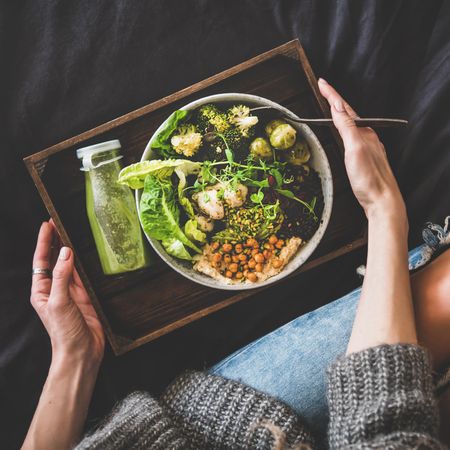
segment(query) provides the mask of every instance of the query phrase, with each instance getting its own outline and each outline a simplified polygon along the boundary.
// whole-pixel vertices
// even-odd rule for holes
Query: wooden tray
[[[153,253],[154,266],[149,269],[116,276],[103,275],[86,215],[84,174],[79,170],[80,164],[74,151],[80,147],[112,139],[120,139],[124,156],[124,165],[138,161],[149,139],[159,125],[172,111],[193,100],[211,94],[227,92],[249,93],[265,97],[281,104],[303,117],[329,117],[328,106],[318,91],[317,82],[300,43],[296,39],[180,91],[86,132],[25,158],[25,163],[49,212],[55,223],[64,244],[72,247],[75,251],[77,267],[105,328],[108,339],[115,354],[121,354],[207,315],[260,292],[261,289],[242,291],[227,291],[211,289],[191,282],[171,269]],[[341,143],[338,136],[330,129],[317,127],[315,130],[328,156],[334,177],[334,203],[331,219],[322,242],[307,262],[292,277],[348,252],[365,244],[365,219],[351,192],[343,165]]]

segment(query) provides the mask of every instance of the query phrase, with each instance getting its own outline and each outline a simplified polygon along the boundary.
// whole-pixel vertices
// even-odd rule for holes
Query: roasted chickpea
[[[250,259],[248,263],[249,268],[251,269],[255,268],[256,264],[256,261],[254,259]]]
[[[251,254],[253,257],[257,254],[259,253],[259,248],[254,248],[251,253]]]
[[[235,263],[231,263],[228,267],[228,268],[230,272],[235,273],[238,271],[238,265]]]
[[[239,261],[238,255],[232,255],[232,258],[231,256],[233,263],[238,263]]]
[[[231,255],[227,254],[226,253],[223,257],[224,262],[227,264],[229,264],[232,260]]]
[[[269,243],[272,244],[277,244],[275,243],[279,240],[278,239],[275,235],[271,235],[269,239]]]
[[[222,250],[227,253],[231,252],[232,248],[232,245],[228,243],[226,243],[222,245]]]
[[[262,272],[263,268],[263,265],[259,263],[257,265],[256,263],[255,270],[257,272]]]
[[[254,258],[257,263],[263,263],[265,259],[263,255],[264,254],[258,253],[255,256],[254,254]]]
[[[281,249],[284,245],[284,242],[281,238],[275,245],[275,246],[277,249]]]
[[[229,270],[228,269],[225,273],[225,276],[229,278],[232,278],[233,277],[233,273]]]
[[[249,265],[248,264],[244,264],[243,267],[244,271],[249,269]]]
[[[247,260],[247,256],[244,254],[239,254],[238,257],[239,261],[245,261]]]
[[[256,244],[257,244],[257,242],[254,238],[251,238],[247,239],[247,246],[252,247]]]
[[[243,249],[242,244],[236,244],[235,247],[235,252],[238,253],[242,253]]]
[[[214,241],[211,245],[211,247],[213,250],[217,250],[220,246],[220,243],[218,241]]]
[[[222,259],[222,255],[219,253],[215,253],[214,255],[213,253],[212,260],[215,262],[220,262]]]
[[[249,272],[247,275],[247,279],[252,282],[256,282],[258,278],[256,274],[252,272]]]
[[[246,269],[243,271],[243,276],[247,278],[249,271],[250,270]]]
[[[243,273],[241,272],[237,272],[235,276],[236,276],[237,279],[242,279],[243,277]]]
[[[282,265],[282,260],[281,260],[277,258],[272,261],[272,266],[275,268],[280,268]]]
[[[270,259],[270,258],[272,254],[273,253],[269,250],[264,250],[263,252],[263,256],[264,256],[266,260]]]

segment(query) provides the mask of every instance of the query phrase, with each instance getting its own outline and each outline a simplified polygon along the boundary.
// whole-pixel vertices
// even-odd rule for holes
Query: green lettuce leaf
[[[190,254],[183,243],[177,239],[171,238],[164,240],[161,242],[167,253],[171,255],[180,259],[189,260],[193,260]]]
[[[174,190],[170,179],[161,179],[153,175],[148,175],[145,180],[144,189],[140,202],[140,216],[143,227],[147,235],[162,242],[168,253],[176,257],[180,257],[180,253],[186,260],[186,255],[179,244],[174,241],[179,241],[183,246],[191,249],[201,254],[201,251],[185,234],[179,225],[180,213],[176,200]]]
[[[202,242],[200,243],[206,242],[206,234],[198,228],[198,223],[195,219],[191,219],[186,222],[184,227],[184,231],[186,235],[190,240],[195,241]]]
[[[188,217],[192,219],[194,217],[195,213],[194,209],[190,201],[186,196],[184,190],[186,186],[187,182],[186,177],[185,166],[184,168],[180,166],[174,170],[179,179],[178,188],[178,200],[180,204],[183,208],[188,216]]]
[[[177,169],[187,175],[197,173],[201,170],[201,163],[182,159],[170,159],[168,160],[152,160],[144,161],[127,166],[120,171],[118,178],[118,183],[121,184],[126,185],[133,189],[140,189],[144,187],[144,182],[146,178],[150,174],[162,179],[170,177],[176,169]]]
[[[151,145],[152,149],[159,149],[163,151],[170,151],[171,149],[170,138],[172,134],[177,128],[180,123],[188,117],[189,111],[185,110],[177,110],[172,113],[167,120],[163,128],[159,132],[153,139]]]

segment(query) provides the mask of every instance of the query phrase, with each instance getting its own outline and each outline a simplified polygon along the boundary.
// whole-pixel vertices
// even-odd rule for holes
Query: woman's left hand
[[[72,449],[80,439],[104,350],[105,339],[102,326],[86,291],[74,266],[74,258],[72,250],[67,247],[60,248],[59,239],[52,221],[42,223],[33,260],[33,269],[46,269],[53,272],[53,276],[49,273],[34,273],[32,283],[31,302],[49,334],[52,347],[52,363],[38,405],[23,445],[21,449]]]
[[[33,268],[40,268],[52,270],[53,274],[51,278],[44,274],[33,274],[31,297],[31,302],[44,325],[50,337],[54,359],[72,357],[96,364],[100,364],[103,356],[105,340],[102,326],[88,295],[74,266],[74,259],[72,250],[67,247],[60,248],[58,237],[52,221],[42,223],[33,260]]]

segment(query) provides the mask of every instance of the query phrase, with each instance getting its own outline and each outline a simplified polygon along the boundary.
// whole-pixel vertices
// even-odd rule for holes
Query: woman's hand
[[[345,149],[345,163],[347,172],[354,194],[366,213],[367,217],[380,211],[388,212],[397,214],[404,213],[405,208],[401,194],[387,159],[384,146],[380,141],[376,133],[370,128],[358,128],[353,120],[358,116],[355,112],[325,80],[319,78],[319,87],[322,94],[327,100],[330,106],[334,123],[343,141]]]
[[[387,159],[384,147],[372,129],[356,127],[354,120],[356,113],[328,83],[321,79],[319,85],[321,93],[329,102],[334,123],[344,143],[346,170],[354,193],[365,212],[369,222],[368,233],[368,253],[365,278],[354,324],[347,351],[351,353],[384,343],[393,344],[401,342],[406,343],[417,343],[417,339],[408,270],[407,247],[408,222],[404,203],[399,189]]]
[[[67,247],[60,248],[59,240],[52,221],[42,223],[33,260],[33,268],[53,270],[52,279],[46,274],[33,274],[31,302],[49,334],[52,347],[52,363],[39,402],[22,448],[27,449],[72,449],[80,438],[103,354],[105,341],[102,327],[86,291],[74,266],[73,252]]]
[[[33,267],[53,270],[53,279],[44,274],[33,274],[31,297],[31,302],[44,325],[50,337],[54,359],[61,358],[65,359],[72,358],[79,359],[98,365],[102,360],[105,340],[102,326],[86,291],[74,266],[73,252],[67,247],[60,248],[58,237],[52,221],[42,223],[33,260]]]

